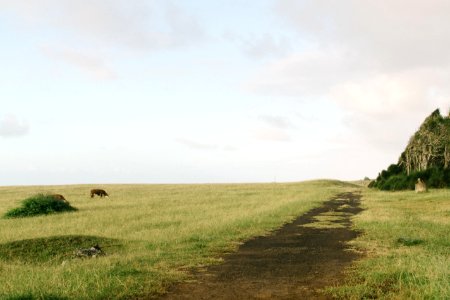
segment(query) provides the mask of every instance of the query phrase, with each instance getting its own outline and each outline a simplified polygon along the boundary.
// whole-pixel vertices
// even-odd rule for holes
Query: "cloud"
[[[356,60],[351,54],[341,49],[312,49],[290,55],[265,65],[260,69],[255,72],[255,76],[243,84],[245,89],[264,95],[271,94],[287,96],[300,98],[304,96],[319,95],[337,83],[363,75],[364,67],[366,63]]]
[[[174,4],[166,1],[155,1],[135,0],[131,2],[124,0],[79,0],[75,1],[67,0],[17,1],[0,0],[0,9],[7,9],[13,11],[23,19],[25,23],[34,26],[40,26],[49,27],[63,33],[65,38],[71,45],[78,45],[80,41],[84,44],[88,44],[92,47],[119,47],[126,49],[148,51],[187,45],[203,39],[205,34],[195,17],[190,15]]]
[[[202,150],[216,150],[220,148],[217,146],[218,145],[202,143],[188,139],[182,138],[177,138],[176,140],[177,142],[186,146],[193,149]]]
[[[17,137],[26,135],[29,131],[29,125],[24,121],[20,121],[16,116],[12,115],[5,115],[0,120],[0,136],[5,138],[10,137]]]
[[[105,61],[96,55],[88,53],[74,49],[65,47],[63,48],[44,46],[40,48],[44,54],[49,58],[61,61],[74,66],[92,77],[96,79],[116,79],[116,74],[112,69],[106,65]]]
[[[371,78],[380,74],[396,74],[400,72],[419,70],[434,70],[436,74],[440,72],[446,73],[450,65],[450,52],[446,50],[450,47],[450,2],[443,0],[434,0],[430,2],[415,0],[394,0],[387,3],[373,0],[367,1],[346,0],[340,1],[323,0],[311,1],[299,1],[288,0],[276,2],[276,11],[300,36],[307,45],[304,50],[265,67],[265,76],[274,72],[272,76],[278,80],[280,89],[284,86],[296,93],[307,91],[319,91],[319,87],[327,93],[329,88],[346,81]],[[293,91],[295,84],[301,87]],[[441,84],[447,84],[441,80]]]
[[[166,2],[165,14],[168,30],[167,34],[170,41],[168,44],[170,46],[176,46],[185,45],[205,39],[206,35],[203,29],[200,24],[195,18],[195,17],[187,14],[179,7],[170,2]]]
[[[230,145],[221,145],[204,143],[184,138],[176,138],[175,141],[187,147],[195,150],[210,151],[214,151],[219,150],[228,152],[232,152],[238,150],[238,148],[234,146]]]
[[[265,123],[270,126],[281,129],[285,129],[293,127],[293,126],[289,120],[288,118],[279,116],[263,115],[262,115],[257,118]]]
[[[343,113],[344,124],[360,139],[380,148],[393,146],[397,147],[414,132],[426,116],[438,107],[447,112],[450,104],[450,52],[446,50],[450,47],[450,2],[443,0],[426,2],[415,0],[396,0],[387,2],[371,0],[367,1],[346,0],[340,1],[323,0],[307,1],[286,0],[276,2],[275,10],[279,17],[297,33],[303,47],[295,52],[263,65],[243,86],[248,90],[263,95],[291,97],[303,102],[325,100],[337,106]]]
[[[446,50],[450,45],[450,2],[443,0],[422,1],[418,0],[395,0],[387,2],[373,0],[365,1],[350,0],[336,1],[329,0],[303,1],[286,0],[277,2],[276,11],[300,33],[306,37],[310,42],[325,47],[344,47],[354,51],[365,58],[374,60],[379,67],[385,70],[395,70],[414,67],[449,65],[450,53]]]
[[[250,39],[244,42],[244,50],[247,55],[257,58],[268,56],[280,56],[286,54],[290,49],[290,45],[289,41],[285,38],[276,39],[270,34],[266,33],[259,37]]]
[[[437,107],[444,107],[450,103],[450,90],[446,84],[450,79],[448,74],[435,69],[413,69],[401,72],[391,73],[382,73],[363,80],[354,80],[341,83],[334,86],[330,89],[329,97],[333,99],[348,111],[354,111],[373,116],[378,117],[389,115],[396,116],[403,114],[421,113],[433,110]]]
[[[250,130],[250,134],[251,138],[256,139],[261,141],[278,142],[287,142],[291,141],[290,131],[294,126],[287,117],[272,115],[259,115],[257,118],[259,122],[252,128]]]
[[[174,2],[161,0],[136,0],[132,1],[120,0],[50,0],[34,1],[30,0],[18,1],[0,0],[0,11],[6,11],[17,18],[10,18],[15,21],[16,27],[38,33],[37,38],[41,50],[47,57],[70,64],[95,79],[111,79],[116,78],[116,70],[112,69],[113,63],[128,55],[144,55],[151,51],[159,51],[190,46],[206,39],[205,31],[195,17]],[[57,36],[58,42],[54,41]]]
[[[234,33],[228,32],[223,33],[223,37],[227,40],[237,44],[241,49],[243,53],[250,57],[254,58],[259,59],[267,57],[279,57],[285,55],[291,51],[291,44],[289,40],[285,37],[276,37],[272,34],[266,33],[259,35],[252,35],[248,37],[244,37],[240,35]]]
[[[270,141],[282,142],[286,142],[291,141],[291,138],[289,134],[284,130],[277,128],[259,128],[253,131],[253,137],[259,140]]]
[[[450,89],[441,82],[447,82],[447,75],[432,69],[423,69],[394,73],[386,73],[364,80],[356,80],[337,85],[330,90],[329,97],[339,104],[347,113],[345,120],[347,126],[352,128],[363,136],[374,145],[390,146],[395,145],[402,146],[407,138],[414,133],[425,117],[439,107],[443,113],[449,112],[450,104]]]

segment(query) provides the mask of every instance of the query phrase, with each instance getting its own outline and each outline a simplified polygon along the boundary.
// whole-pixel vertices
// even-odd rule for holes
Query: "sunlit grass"
[[[363,299],[450,299],[450,190],[444,189],[417,194],[412,191],[400,192],[384,192],[373,190],[365,190],[363,194],[363,206],[367,209],[353,218],[357,228],[365,233],[353,242],[354,246],[365,251],[367,257],[358,263],[351,275],[353,279],[344,286],[331,291],[340,298]]]
[[[26,240],[37,240],[47,238],[55,245],[61,242],[65,250],[60,253],[50,253],[42,259],[30,264],[30,259],[0,258],[0,298],[41,298],[64,297],[82,299],[123,298],[162,293],[168,285],[185,277],[189,268],[220,262],[220,254],[235,250],[242,241],[252,236],[264,234],[327,200],[337,193],[354,189],[354,186],[335,181],[312,181],[300,183],[193,185],[101,185],[110,194],[110,198],[90,198],[89,190],[94,186],[0,187],[0,215],[19,204],[21,200],[38,193],[60,193],[79,211],[70,213],[19,219],[0,219],[0,245],[6,248]],[[76,236],[82,240],[86,237],[109,242],[104,244],[106,256],[90,259],[75,259],[63,254],[70,252],[71,245],[67,236]],[[60,237],[65,241],[54,241],[53,237]]]
[[[342,228],[346,228],[345,224],[339,223],[339,221],[345,220],[345,213],[341,212],[326,212],[318,215],[313,218],[313,222],[302,225],[304,227],[316,228],[321,229]]]

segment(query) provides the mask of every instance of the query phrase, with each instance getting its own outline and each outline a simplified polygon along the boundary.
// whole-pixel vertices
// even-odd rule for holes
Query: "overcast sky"
[[[279,0],[188,0],[0,0],[0,185],[95,183],[191,183],[296,181],[319,178],[350,180],[376,176],[380,170],[397,161],[409,138],[418,128],[424,118],[437,108],[447,115],[450,105],[450,0],[339,0]]]

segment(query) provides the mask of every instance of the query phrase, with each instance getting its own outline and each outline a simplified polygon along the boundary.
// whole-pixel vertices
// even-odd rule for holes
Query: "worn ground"
[[[332,299],[329,295],[323,293],[323,288],[341,284],[345,277],[345,268],[350,266],[351,262],[361,256],[356,252],[351,250],[347,243],[359,234],[351,229],[351,217],[363,210],[359,207],[361,195],[354,193],[343,193],[326,202],[320,207],[312,210],[267,236],[258,237],[246,242],[239,247],[238,251],[225,257],[222,264],[209,267],[204,270],[198,270],[193,274],[194,280],[174,286],[161,299],[315,299]]]

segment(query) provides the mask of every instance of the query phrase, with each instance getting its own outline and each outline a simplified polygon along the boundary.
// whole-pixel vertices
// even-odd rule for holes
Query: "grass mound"
[[[72,195],[70,199],[79,208],[78,212],[40,217],[16,219],[0,219],[0,246],[2,254],[0,258],[0,299],[31,296],[37,299],[46,299],[53,296],[70,299],[148,299],[157,298],[172,284],[186,279],[191,269],[219,263],[221,255],[235,250],[241,242],[255,236],[260,236],[272,231],[339,193],[354,190],[353,186],[332,181],[323,180],[298,183],[173,185],[165,184],[139,185],[108,185],[108,191],[115,195],[113,202],[87,201],[90,186],[85,185],[67,186],[38,186],[0,187],[0,216],[4,215],[11,207],[11,200],[25,194],[33,195],[43,190],[58,191],[66,195]],[[106,255],[96,259],[71,258],[79,248],[88,249],[98,243]],[[86,244],[78,244],[67,241],[67,234],[100,237],[116,238],[118,243],[93,240]],[[51,237],[57,240],[47,241],[44,237]],[[53,246],[38,248],[45,243]],[[397,238],[407,234],[398,234]]]
[[[0,260],[17,261],[28,263],[43,263],[52,261],[58,263],[59,263],[66,259],[72,258],[74,251],[80,248],[89,248],[97,244],[108,254],[116,251],[122,247],[119,240],[93,236],[71,235],[65,236],[57,236],[42,238],[30,239],[15,241],[3,244],[0,244]]]
[[[55,198],[53,195],[37,194],[37,195],[30,197],[26,199],[22,202],[22,207],[12,209],[5,214],[5,218],[14,218],[27,217],[39,215],[43,215],[61,212],[76,211],[77,209],[73,207],[68,203]]]

